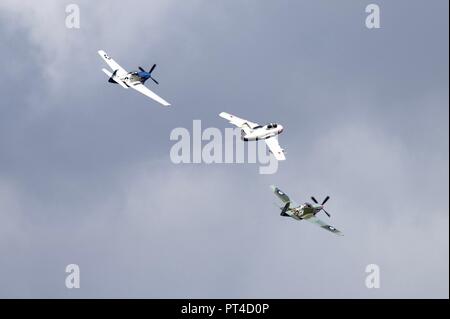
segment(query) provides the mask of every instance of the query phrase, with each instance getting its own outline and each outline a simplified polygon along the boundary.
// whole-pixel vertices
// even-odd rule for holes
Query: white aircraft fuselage
[[[286,159],[284,154],[284,150],[280,146],[276,137],[278,135],[283,131],[283,126],[276,123],[270,123],[263,126],[253,122],[243,119],[231,114],[224,112],[220,112],[219,116],[227,120],[232,124],[240,128],[241,130],[241,140],[246,141],[251,141],[264,140],[268,147],[270,152],[273,154],[276,159],[280,161]]]
[[[241,132],[241,139],[244,141],[251,141],[262,140],[270,138],[280,134],[283,132],[283,126],[275,123],[271,123],[266,125],[253,128],[253,130],[247,133],[243,130]]]
[[[120,77],[116,75],[111,78],[113,79],[109,82],[115,83],[113,82],[118,83],[117,81],[122,81],[125,85],[129,87],[133,85],[140,84],[144,84],[145,82],[149,77],[146,77],[144,72],[134,71],[133,72],[129,72],[123,76]]]

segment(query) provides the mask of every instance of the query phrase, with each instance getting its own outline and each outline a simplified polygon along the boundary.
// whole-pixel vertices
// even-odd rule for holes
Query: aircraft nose
[[[280,125],[279,126],[279,133],[282,133],[284,129],[284,127]]]

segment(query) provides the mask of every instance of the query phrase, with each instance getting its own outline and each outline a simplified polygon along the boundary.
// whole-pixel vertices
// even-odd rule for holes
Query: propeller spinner
[[[138,68],[139,70],[143,72],[148,73],[150,76],[149,78],[157,84],[159,84],[159,82],[152,77],[151,75],[155,68],[156,68],[156,64],[154,64],[148,72],[144,70],[140,65]]]

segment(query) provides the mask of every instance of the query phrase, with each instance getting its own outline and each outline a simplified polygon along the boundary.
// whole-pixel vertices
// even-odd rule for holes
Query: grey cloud
[[[430,297],[448,298],[448,3],[444,1],[378,1],[382,9],[382,29],[369,31],[364,26],[366,1],[242,2],[235,1],[141,2],[78,1],[81,9],[81,30],[69,30],[64,27],[64,5],[55,1],[1,1],[0,8],[1,67],[0,142],[0,297],[178,297],[357,298]],[[255,165],[174,165],[169,161],[170,131],[177,126],[191,128],[193,119],[202,119],[202,126],[224,128],[229,125],[216,115],[223,110],[260,122],[279,121],[287,128],[279,139],[288,152],[276,175],[260,176]],[[100,70],[104,65],[95,52],[102,47],[127,69],[158,63],[157,76],[162,85],[153,88],[174,105],[165,110],[136,94],[109,85]],[[278,217],[269,185],[275,183],[298,202],[331,194],[328,209],[332,215],[330,222],[346,234],[339,239],[305,222],[299,223]],[[68,290],[64,287],[65,265],[77,262],[81,268],[81,290]],[[369,291],[364,285],[366,264],[380,264],[382,289]],[[127,16],[112,23],[112,17]]]

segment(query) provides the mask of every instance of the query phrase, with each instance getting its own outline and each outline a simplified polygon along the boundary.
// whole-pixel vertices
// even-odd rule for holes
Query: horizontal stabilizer
[[[113,74],[107,70],[103,68],[102,71],[109,77],[110,81],[111,79],[115,81],[113,82],[116,83],[122,86],[123,88],[128,89],[128,88],[121,80],[117,79],[116,79],[115,75],[113,78]]]
[[[106,69],[104,68],[101,70],[109,77],[113,76],[111,75],[113,74]]]

